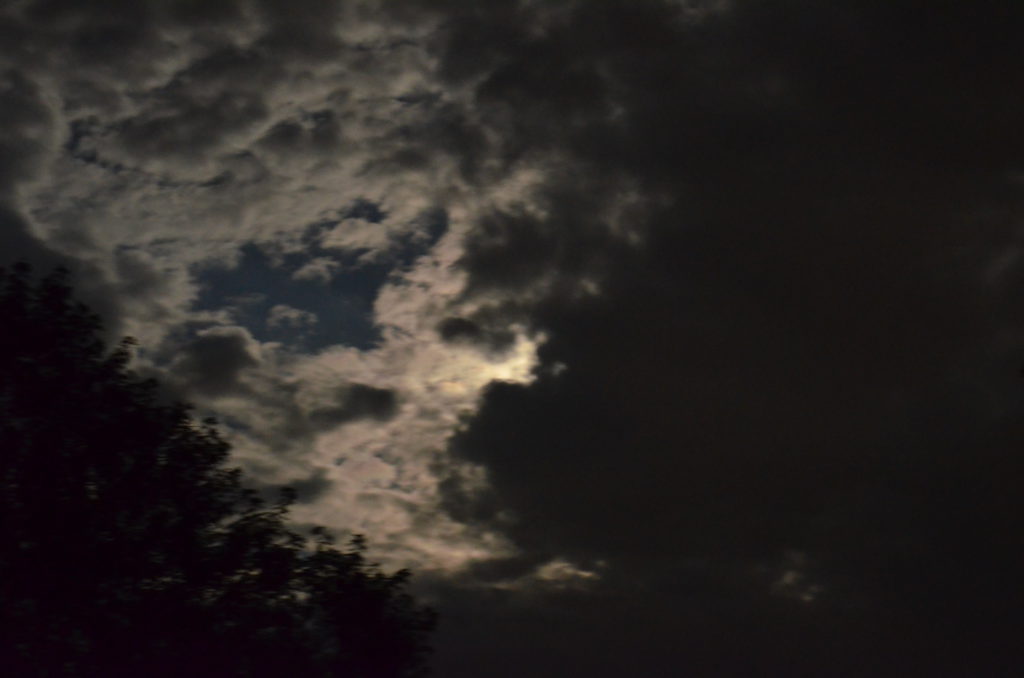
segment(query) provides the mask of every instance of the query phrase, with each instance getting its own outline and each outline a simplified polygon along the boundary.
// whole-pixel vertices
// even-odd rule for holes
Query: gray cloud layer
[[[1001,4],[921,13],[901,5],[750,2],[687,23],[669,5],[577,5],[538,36],[529,14],[476,17],[452,27],[446,71],[478,82],[474,98],[484,117],[501,130],[505,158],[549,157],[552,168],[541,194],[542,214],[497,212],[470,235],[464,261],[473,293],[516,299],[505,310],[547,333],[538,380],[530,385],[495,384],[453,450],[488,469],[493,490],[475,498],[448,483],[449,508],[458,518],[500,526],[528,553],[554,554],[609,569],[593,595],[611,598],[594,613],[561,598],[542,608],[582,630],[578,653],[597,657],[593,675],[744,675],[767,671],[790,675],[894,675],[923,668],[993,674],[1015,652],[1009,645],[1017,586],[1005,566],[1022,555],[1013,517],[1024,508],[1004,478],[1020,473],[1019,288],[1016,277],[1022,139],[1018,130],[1020,45],[1012,36],[1024,17]],[[635,241],[614,229],[611,189],[634,189],[647,198],[632,214]],[[532,630],[545,623],[509,603],[508,615]],[[643,617],[628,622],[627,590]],[[500,28],[505,42],[476,39]],[[580,297],[588,280],[601,291]]]

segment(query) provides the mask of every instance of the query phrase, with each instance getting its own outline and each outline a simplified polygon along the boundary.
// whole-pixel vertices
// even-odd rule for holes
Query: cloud
[[[513,346],[516,338],[514,333],[506,329],[497,329],[485,330],[477,322],[461,317],[449,317],[441,321],[437,326],[437,331],[442,340],[451,343],[465,343],[482,346],[494,352],[499,353]]]
[[[259,366],[258,348],[251,336],[243,327],[216,327],[198,332],[197,337],[183,346],[173,362],[172,369],[176,379],[185,389],[206,396],[221,396],[243,389],[241,378],[244,371]]]
[[[51,149],[53,133],[52,118],[49,106],[38,86],[21,73],[13,70],[7,70],[0,81],[0,93],[6,102],[0,117],[0,126],[3,130],[0,140],[0,153],[3,159],[0,165],[0,186],[4,188],[3,198],[10,199],[9,191],[18,184],[32,178],[38,173],[41,162]]]
[[[306,477],[295,480],[288,481],[286,485],[296,492],[296,502],[301,505],[315,502],[332,489],[334,483],[329,477],[326,469],[320,468],[310,474]]]
[[[277,327],[300,329],[309,327],[317,323],[317,316],[313,313],[282,304],[278,304],[271,307],[267,320],[267,326],[272,328]]]
[[[470,297],[507,300],[493,311],[548,335],[533,383],[489,386],[480,409],[450,444],[457,457],[484,467],[491,489],[464,493],[454,481],[444,486],[451,515],[502,531],[525,551],[585,563],[607,558],[610,574],[597,588],[611,596],[630,579],[643,588],[642,604],[667,634],[674,611],[658,607],[657,595],[681,604],[695,593],[664,593],[680,576],[701,583],[710,620],[675,626],[698,665],[706,630],[735,635],[756,664],[794,668],[799,651],[770,650],[788,631],[759,639],[744,633],[730,607],[863,638],[871,621],[899,611],[901,618],[868,653],[895,664],[905,647],[931,647],[946,636],[925,610],[956,608],[964,632],[1004,637],[1003,581],[982,592],[954,573],[981,568],[989,578],[1018,546],[998,546],[1009,532],[994,499],[948,485],[954,476],[1008,472],[1020,431],[971,400],[998,401],[1006,395],[1014,360],[991,344],[996,333],[1018,333],[1012,298],[983,288],[983,271],[1016,237],[1016,198],[1006,172],[1020,162],[1019,138],[1002,116],[1015,107],[992,79],[967,83],[965,61],[990,74],[1020,56],[989,19],[955,10],[918,25],[900,7],[877,11],[846,3],[793,3],[774,10],[752,2],[683,22],[668,4],[577,6],[537,35],[522,14],[481,14],[451,24],[444,72],[471,85],[484,123],[500,129],[507,163],[535,163],[546,179],[521,207],[484,213],[470,232],[463,260]],[[855,649],[835,648],[835,671],[856,671]],[[438,330],[466,340],[479,334],[470,323],[451,321]],[[953,442],[931,427],[946,416],[962,427]],[[743,673],[723,655],[718,670],[694,668],[698,676]],[[965,643],[948,650],[967,663],[986,661]],[[972,28],[998,36],[983,49],[970,37]],[[973,537],[949,535],[953,525],[972,524]],[[972,104],[951,93],[961,86],[972,90]],[[612,637],[613,629],[588,627],[595,637]],[[500,26],[507,39],[482,41]],[[632,229],[615,224],[625,214]]]
[[[321,111],[313,111],[298,118],[278,122],[261,137],[257,143],[261,147],[285,157],[298,155],[306,159],[311,155],[329,156],[337,153],[341,150],[342,136],[337,114],[329,109]]]
[[[223,419],[239,460],[260,484],[304,487],[296,518],[368,533],[385,561],[422,571],[450,622],[437,660],[445,675],[520,675],[524,656],[536,675],[641,675],[883,675],[959,671],[979,675],[1008,656],[1015,585],[1002,571],[1021,554],[1016,534],[1019,420],[1020,298],[1020,11],[1008,3],[983,2],[922,13],[910,3],[714,2],[404,2],[133,3],[130,8],[29,1],[1,10],[4,108],[0,116],[0,243],[5,257],[74,264],[85,296],[117,327],[144,339],[140,364]]]
[[[338,394],[338,404],[333,407],[317,409],[310,413],[310,419],[317,426],[330,427],[339,425],[351,420],[367,418],[383,421],[393,418],[397,409],[397,399],[393,390],[381,389],[363,384],[353,383],[342,389]]]

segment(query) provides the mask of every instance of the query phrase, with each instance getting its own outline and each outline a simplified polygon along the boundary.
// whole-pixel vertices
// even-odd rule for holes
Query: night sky
[[[423,0],[151,1],[8,0],[0,5],[0,264],[68,265],[80,298],[102,314],[111,340],[127,333],[140,339],[135,369],[219,420],[252,484],[297,488],[296,523],[365,534],[380,563],[414,570],[418,595],[441,612],[433,670],[439,678],[718,676],[1014,676],[1021,675],[1024,431],[1024,1],[880,2],[861,0],[463,1]]]

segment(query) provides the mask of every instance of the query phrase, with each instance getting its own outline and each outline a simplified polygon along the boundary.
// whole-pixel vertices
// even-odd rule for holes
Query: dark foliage
[[[130,339],[109,355],[97,335],[99,319],[73,300],[63,271],[34,284],[27,266],[0,273],[0,565],[0,663],[11,676],[303,676],[390,677],[420,675],[433,615],[404,592],[408,572],[386,573],[364,559],[365,542],[356,538],[344,551],[333,547],[328,533],[318,529],[308,539],[287,528],[286,516],[293,494],[285,490],[277,504],[268,505],[243,486],[240,471],[226,466],[229,448],[210,422],[195,423],[186,406],[160,404],[155,382],[139,380],[128,369]]]

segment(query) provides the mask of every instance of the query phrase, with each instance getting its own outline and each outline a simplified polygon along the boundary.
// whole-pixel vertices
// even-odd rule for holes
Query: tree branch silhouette
[[[99,317],[74,299],[66,271],[60,270],[35,283],[27,265],[0,271],[0,313],[5,329],[0,335],[0,666],[18,676],[314,676],[391,677],[423,675],[434,614],[406,593],[409,572],[386,573],[365,558],[366,542],[359,536],[339,550],[322,527],[305,537],[288,526],[288,510],[296,495],[286,488],[274,504],[244,486],[241,471],[228,465],[230,448],[211,420],[196,422],[186,404],[162,405],[157,382],[139,379],[127,367],[134,342],[128,338],[109,354],[99,337]]]

